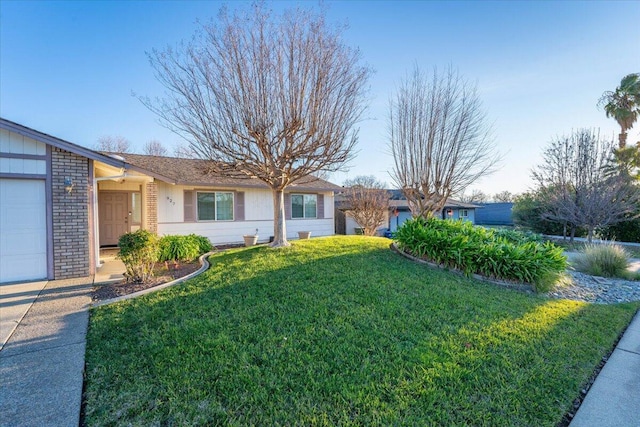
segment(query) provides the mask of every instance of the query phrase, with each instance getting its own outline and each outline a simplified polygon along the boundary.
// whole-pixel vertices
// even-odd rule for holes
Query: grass
[[[570,242],[567,237],[567,240],[555,239],[552,240],[553,243],[563,248],[567,251],[576,252],[584,252],[587,247],[591,246],[615,244],[620,244],[628,254],[631,258],[640,258],[640,248],[635,246],[625,245],[624,242],[598,243],[578,242],[579,241]]]
[[[626,277],[627,269],[629,262],[629,257],[627,253],[621,246],[612,244],[606,245],[587,245],[581,255],[576,259],[575,266],[577,270],[591,275],[609,277]]]
[[[298,241],[290,248],[280,250],[258,247],[231,251],[211,256],[212,269],[180,286],[129,301],[92,310],[87,341],[84,423],[90,425],[491,425],[552,426],[559,423],[604,354],[608,352],[640,304],[607,306],[552,299],[512,291],[413,263],[388,250],[388,239],[353,236]]]

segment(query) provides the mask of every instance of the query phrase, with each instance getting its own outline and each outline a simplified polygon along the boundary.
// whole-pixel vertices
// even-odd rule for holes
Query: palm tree
[[[621,127],[621,132],[619,135],[619,148],[624,148],[626,145],[627,131],[632,128],[637,119],[640,114],[640,73],[633,73],[626,76],[622,79],[619,87],[614,91],[608,91],[603,94],[597,105],[604,107],[607,117],[613,117]]]

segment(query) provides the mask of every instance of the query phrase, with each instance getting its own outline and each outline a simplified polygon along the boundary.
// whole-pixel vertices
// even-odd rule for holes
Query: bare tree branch
[[[182,44],[176,49],[155,50],[148,56],[158,79],[167,89],[162,99],[141,98],[142,102],[160,117],[163,124],[186,139],[199,157],[212,160],[212,170],[234,176],[257,177],[273,190],[275,214],[273,246],[287,246],[285,229],[283,192],[289,185],[316,173],[340,170],[350,159],[357,140],[356,124],[364,112],[367,83],[371,70],[359,64],[361,55],[358,50],[345,46],[341,39],[341,29],[328,26],[324,14],[302,9],[290,10],[277,17],[261,3],[255,3],[250,11],[231,15],[225,9],[221,10],[219,22],[203,26],[190,43]]]
[[[130,152],[131,148],[131,144],[129,140],[122,136],[103,136],[98,139],[95,149],[98,151],[110,152],[115,153],[125,153]]]
[[[157,156],[166,156],[168,152],[166,148],[162,144],[162,143],[156,140],[150,140],[144,145],[143,150],[144,154],[148,155]]]
[[[440,74],[435,68],[431,77],[427,76],[416,66],[412,75],[402,82],[395,96],[390,102],[389,125],[390,145],[394,160],[393,178],[397,186],[402,189],[414,216],[428,216],[440,211],[452,194],[459,194],[478,179],[492,172],[500,159],[495,148],[491,134],[475,85],[470,84],[451,68]]]
[[[600,139],[599,133],[589,129],[579,129],[568,136],[559,137],[551,142],[544,152],[542,164],[532,171],[533,178],[537,181],[538,189],[546,200],[548,208],[543,218],[570,225],[572,238],[576,227],[586,227],[590,242],[597,228],[615,224],[626,219],[636,211],[635,207],[640,200],[639,188],[622,175],[609,175],[608,171],[615,142]]]
[[[370,236],[376,235],[377,228],[384,224],[389,208],[389,194],[385,188],[385,184],[378,182],[374,176],[359,176],[349,180],[345,181],[344,186],[346,187],[343,193],[346,204],[352,217],[364,230],[364,234]]]

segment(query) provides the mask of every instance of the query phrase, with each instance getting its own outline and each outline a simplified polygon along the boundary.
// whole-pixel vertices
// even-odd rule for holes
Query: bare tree
[[[174,148],[174,156],[178,158],[196,158],[198,157],[194,150],[189,146],[187,145],[179,145]]]
[[[460,201],[467,203],[486,203],[489,197],[485,193],[478,189],[473,189],[468,196],[464,191],[460,196]]]
[[[398,187],[402,189],[414,216],[429,216],[441,211],[451,194],[460,194],[479,178],[492,172],[500,159],[491,136],[491,132],[475,86],[465,80],[450,67],[443,74],[434,69],[432,77],[427,76],[416,66],[412,75],[402,82],[395,96],[390,102],[389,129],[391,151],[394,157],[393,178]]]
[[[564,136],[554,139],[543,153],[543,162],[531,173],[538,184],[538,189],[547,201],[547,211],[543,214],[545,218],[566,224],[570,227],[572,239],[576,227],[585,227],[588,232],[588,241],[592,239],[594,232],[597,228],[615,224],[628,219],[635,211],[635,207],[640,200],[640,194],[637,187],[620,175],[608,176],[607,169],[615,142],[602,140],[597,132],[589,129],[579,129],[568,136]]]
[[[143,150],[144,154],[154,156],[166,156],[168,152],[166,148],[162,144],[162,143],[157,140],[150,140],[144,145]]]
[[[515,200],[516,195],[510,192],[505,190],[497,193],[493,196],[494,201],[499,202],[505,203],[508,202],[514,202]]]
[[[129,140],[122,136],[103,136],[98,139],[95,149],[98,151],[110,152],[115,153],[125,153],[130,152],[131,148],[131,144]]]
[[[203,26],[190,43],[180,45],[178,49],[151,52],[149,58],[159,80],[166,88],[164,98],[153,101],[143,97],[144,104],[159,116],[164,125],[186,139],[199,157],[211,160],[210,166],[213,171],[234,176],[254,177],[264,182],[272,189],[274,202],[274,247],[287,246],[285,222],[284,192],[290,185],[305,179],[313,181],[315,173],[339,171],[351,158],[357,139],[356,125],[365,110],[365,98],[370,69],[360,64],[360,52],[342,43],[342,29],[327,25],[324,12],[299,9],[289,10],[276,17],[259,1],[247,12],[235,12],[232,16],[225,8],[221,10],[219,22]]]
[[[389,194],[385,188],[385,184],[380,182],[373,176],[358,176],[350,180],[344,182],[345,189],[343,193],[346,204],[353,219],[363,228],[365,236],[374,236],[379,226],[384,224],[389,208]]]

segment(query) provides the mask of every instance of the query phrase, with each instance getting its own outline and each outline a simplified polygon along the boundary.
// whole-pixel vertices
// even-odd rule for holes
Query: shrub
[[[470,222],[417,218],[405,222],[396,233],[395,238],[401,249],[414,255],[448,267],[463,271],[467,275],[475,273],[492,278],[529,283],[539,292],[548,291],[562,271],[566,269],[566,261],[562,249],[549,242],[540,242],[537,237],[514,231],[502,232],[473,226]]]
[[[122,260],[126,268],[125,276],[127,281],[134,282],[144,282],[153,276],[153,268],[158,258],[158,239],[156,235],[146,230],[141,229],[134,232],[125,234],[120,237],[118,258]]]
[[[575,260],[575,267],[577,270],[591,275],[609,277],[618,277],[625,278],[628,265],[629,257],[625,250],[621,246],[613,244],[605,244],[603,245],[587,245],[583,253]]]
[[[168,235],[161,238],[159,243],[160,251],[158,260],[161,262],[166,261],[192,261],[202,254],[211,251],[213,247],[210,242],[206,237],[191,234],[186,236],[182,235]]]

